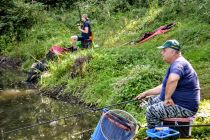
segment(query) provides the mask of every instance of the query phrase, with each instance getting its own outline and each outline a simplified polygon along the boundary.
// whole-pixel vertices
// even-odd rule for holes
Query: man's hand
[[[140,93],[137,97],[136,95],[135,99],[139,100],[143,99],[147,96],[145,92],[142,92],[144,93]]]
[[[164,102],[165,107],[166,106],[170,106],[175,105],[172,99],[171,98],[169,99],[165,99]]]

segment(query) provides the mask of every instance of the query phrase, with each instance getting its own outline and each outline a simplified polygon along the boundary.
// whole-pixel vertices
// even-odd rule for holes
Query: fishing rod
[[[159,131],[165,130],[163,129],[167,127],[169,128],[170,127],[174,128],[181,127],[206,127],[210,126],[210,124],[204,124],[190,125],[167,125],[155,126],[151,125],[147,126],[140,126],[138,122],[139,129],[140,128],[152,128],[150,127],[155,128]],[[90,128],[92,129],[88,129],[81,132],[74,133],[73,136],[79,135],[93,130],[96,128]]]
[[[79,24],[81,27],[82,20],[81,15],[81,11],[79,6],[77,6],[79,18]]]
[[[131,40],[133,41],[129,41],[119,46],[120,47],[128,45],[132,45],[136,43],[136,40]]]
[[[4,132],[2,128],[2,137],[5,133],[6,134],[17,131],[30,128],[35,127],[41,125],[48,124],[53,122],[57,122],[57,121],[73,117],[78,117],[88,113],[90,113],[102,110],[105,108],[109,108],[111,107],[120,105],[129,103],[138,101],[140,100],[138,100],[134,99],[130,100],[114,104],[105,106],[101,108],[92,109],[87,111],[74,114],[66,116],[51,120],[47,121],[39,122],[31,125],[20,127],[7,131]]]
[[[21,127],[7,131],[4,132],[2,128],[1,133],[3,138],[4,134],[6,134],[17,131],[30,128],[35,127],[39,125],[42,125],[50,123],[60,121],[58,120],[62,120],[65,119],[63,120],[73,117],[78,117],[88,113],[90,113],[103,110],[104,108],[108,108],[121,105],[125,104],[132,103],[139,101],[142,103],[144,102],[144,100],[140,100],[132,99],[130,100],[118,103],[105,106],[100,108],[92,109],[87,111],[74,114],[66,116],[51,120],[47,121],[40,122],[30,125]],[[156,124],[156,126],[154,125],[142,126],[138,123],[139,128],[143,128],[160,127],[205,127],[203,126],[209,127],[210,125],[210,124],[205,124],[189,125],[161,125],[157,126]]]
[[[132,99],[127,101],[126,101],[114,104],[105,106],[101,108],[92,109],[92,111],[96,111],[103,110],[105,108],[110,108],[111,107],[120,105],[125,104],[132,102],[136,102],[140,100]]]
[[[210,124],[196,124],[192,125],[194,124],[184,125],[175,124],[173,125],[154,125],[140,126],[138,123],[140,129],[141,128],[157,128],[170,127],[175,127],[173,128],[180,127],[210,127]]]
[[[125,44],[122,44],[118,47],[122,47],[128,45],[135,45],[140,42],[137,41],[139,41],[139,37],[135,39],[134,39],[124,43]]]
[[[74,114],[67,116],[61,117],[53,120],[41,122],[27,126],[17,128],[12,130],[6,131],[4,132],[2,128],[1,131],[2,139],[4,140],[4,134],[6,134],[17,131],[25,129],[34,127],[40,125],[42,125],[64,119],[64,120],[71,117],[81,116],[81,115],[102,110],[105,108],[109,108],[115,106],[121,105],[124,104],[133,103],[139,101],[143,102],[145,100],[139,100],[134,99],[130,100],[114,104],[105,106],[101,108],[98,108],[94,109],[79,113]],[[158,125],[154,126],[156,125],[141,126],[138,122],[137,124],[139,127],[140,128],[155,128],[159,127],[159,130],[161,130],[161,128],[166,127],[174,127],[172,128],[181,127],[210,127],[210,124],[203,124],[187,125],[162,125],[156,126]],[[83,133],[89,132],[90,131],[94,129],[89,129],[75,134],[76,135]]]
[[[31,54],[29,54],[34,60],[40,63],[43,63],[41,61],[37,59]]]

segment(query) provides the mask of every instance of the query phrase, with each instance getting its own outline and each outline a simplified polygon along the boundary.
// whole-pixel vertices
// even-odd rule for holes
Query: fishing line
[[[80,132],[75,133],[70,136],[73,136],[80,135],[87,132],[91,131],[95,129],[95,127],[93,128],[89,128],[91,129],[84,130]]]
[[[210,127],[210,124],[198,124],[192,125],[194,124],[190,125],[175,125],[177,124],[171,125],[153,125],[141,126],[138,124],[140,128],[150,128],[161,127],[159,128],[164,127],[175,127],[173,128],[178,127]]]
[[[87,111],[82,112],[70,115],[62,117],[52,120],[40,122],[30,125],[21,127],[7,131],[4,132],[3,129],[1,130],[2,136],[3,138],[4,134],[6,134],[17,131],[30,128],[35,127],[39,125],[50,124],[48,123],[56,122],[60,120],[67,119],[73,117],[78,117],[88,113],[91,113],[103,110],[104,108],[108,108],[124,104],[133,103],[138,101],[140,100],[133,99],[131,100],[130,100],[114,104],[105,106],[101,108],[92,109]],[[143,128],[158,127],[199,127],[210,126],[210,124],[206,124],[190,125],[167,125],[155,126],[149,125],[151,126],[141,126],[138,122],[139,128]],[[145,100],[141,100],[141,102],[143,101]]]
[[[114,104],[105,106],[101,108],[92,109],[87,111],[74,114],[67,116],[62,117],[52,120],[40,122],[30,125],[21,127],[7,131],[3,132],[2,130],[3,134],[1,135],[6,134],[17,131],[30,128],[35,127],[39,125],[42,125],[47,124],[53,122],[57,122],[57,121],[73,117],[77,117],[78,115],[78,117],[85,114],[94,112],[99,111],[105,108],[109,108],[111,107],[120,105],[125,104],[132,102],[135,102],[139,100],[131,99],[133,100],[130,100]]]

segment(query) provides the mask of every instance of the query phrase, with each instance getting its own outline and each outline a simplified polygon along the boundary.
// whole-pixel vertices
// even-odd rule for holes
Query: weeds
[[[41,86],[49,87],[65,85],[65,93],[80,97],[82,101],[92,104],[97,105],[98,107],[114,103],[131,99],[141,92],[161,83],[164,74],[167,67],[162,61],[158,51],[156,47],[162,45],[167,39],[177,39],[182,45],[182,52],[186,58],[190,61],[197,72],[200,79],[201,87],[201,92],[204,98],[209,99],[209,66],[209,28],[209,10],[210,6],[208,0],[197,1],[176,1],[172,0],[166,1],[162,0],[150,1],[121,1],[117,0],[113,1],[97,1],[89,0],[83,3],[81,2],[76,3],[82,7],[82,11],[89,15],[93,31],[95,42],[101,47],[92,49],[79,51],[75,53],[66,54],[61,58],[49,63],[51,76],[43,78]],[[76,9],[63,9],[62,10],[55,9],[47,11],[43,9],[43,5],[33,5],[37,7],[35,14],[37,20],[28,28],[21,29],[21,42],[11,41],[14,36],[1,35],[0,41],[1,45],[1,53],[7,55],[20,57],[24,60],[23,69],[26,70],[34,60],[43,58],[51,46],[56,44],[62,46],[66,46],[70,45],[69,36],[79,33],[75,24],[78,19],[78,13]],[[129,44],[122,46],[121,45],[140,37],[145,32],[153,31],[160,26],[165,25],[172,22],[177,22],[176,26],[168,33],[158,36],[142,44],[137,44],[133,45]],[[83,76],[78,76],[73,79],[71,77],[71,69],[74,65],[74,61],[81,56],[92,56],[91,61],[85,63]],[[138,104],[130,104],[122,107],[122,108],[131,112],[144,126],[145,122],[144,110],[138,108]],[[193,135],[198,138],[209,138],[209,128],[197,128],[193,130]],[[203,112],[203,107],[208,106],[210,101],[204,99],[201,103],[200,112]],[[142,128],[137,137],[140,139],[145,136],[145,132]],[[198,117],[196,123],[204,122],[209,123],[207,118],[203,119]]]

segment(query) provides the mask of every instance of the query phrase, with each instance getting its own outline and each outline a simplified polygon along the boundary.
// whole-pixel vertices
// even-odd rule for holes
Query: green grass
[[[127,12],[118,12],[106,11],[94,5],[87,6],[88,11],[93,13],[91,21],[93,31],[95,44],[98,44],[100,47],[87,50],[80,50],[75,53],[66,54],[61,58],[49,64],[50,68],[49,71],[51,75],[42,79],[42,83],[39,83],[41,87],[46,87],[51,88],[62,85],[65,86],[65,94],[71,94],[78,97],[84,102],[101,107],[119,102],[130,100],[141,92],[161,83],[163,77],[167,67],[168,67],[161,59],[159,50],[155,48],[161,45],[168,39],[176,39],[183,45],[182,54],[190,61],[197,72],[200,80],[202,98],[200,112],[203,112],[204,107],[210,105],[209,95],[210,73],[209,59],[210,57],[209,44],[210,37],[209,35],[210,25],[208,10],[210,8],[209,4],[202,1],[181,2],[171,0],[166,2],[160,7],[155,1],[150,3],[148,7],[143,7],[139,8],[131,7]],[[77,14],[76,10],[70,11],[41,13],[40,17],[40,21],[35,24],[30,30],[26,30],[25,37],[23,41],[17,44],[10,45],[4,52],[6,55],[22,57],[24,61],[23,69],[28,69],[31,63],[36,59],[41,59],[52,45],[57,44],[63,46],[69,45],[69,36],[79,33],[75,25],[76,21],[75,15]],[[170,31],[164,34],[157,36],[142,44],[137,44],[133,45],[129,44],[123,46],[121,45],[138,38],[144,33],[153,31],[159,27],[172,22],[176,22],[176,26]],[[73,79],[71,77],[72,66],[76,58],[87,55],[92,56],[92,60],[84,65],[83,77],[77,77]],[[145,119],[144,110],[138,108],[138,103],[125,105],[120,107],[135,116],[142,125],[145,125]],[[197,138],[209,138],[209,129],[205,127],[193,129],[193,135]],[[210,123],[209,119],[197,117],[196,124]],[[136,139],[142,139],[145,135],[145,129],[140,129]],[[94,18],[95,11],[99,12]],[[210,114],[208,110],[207,114]]]

